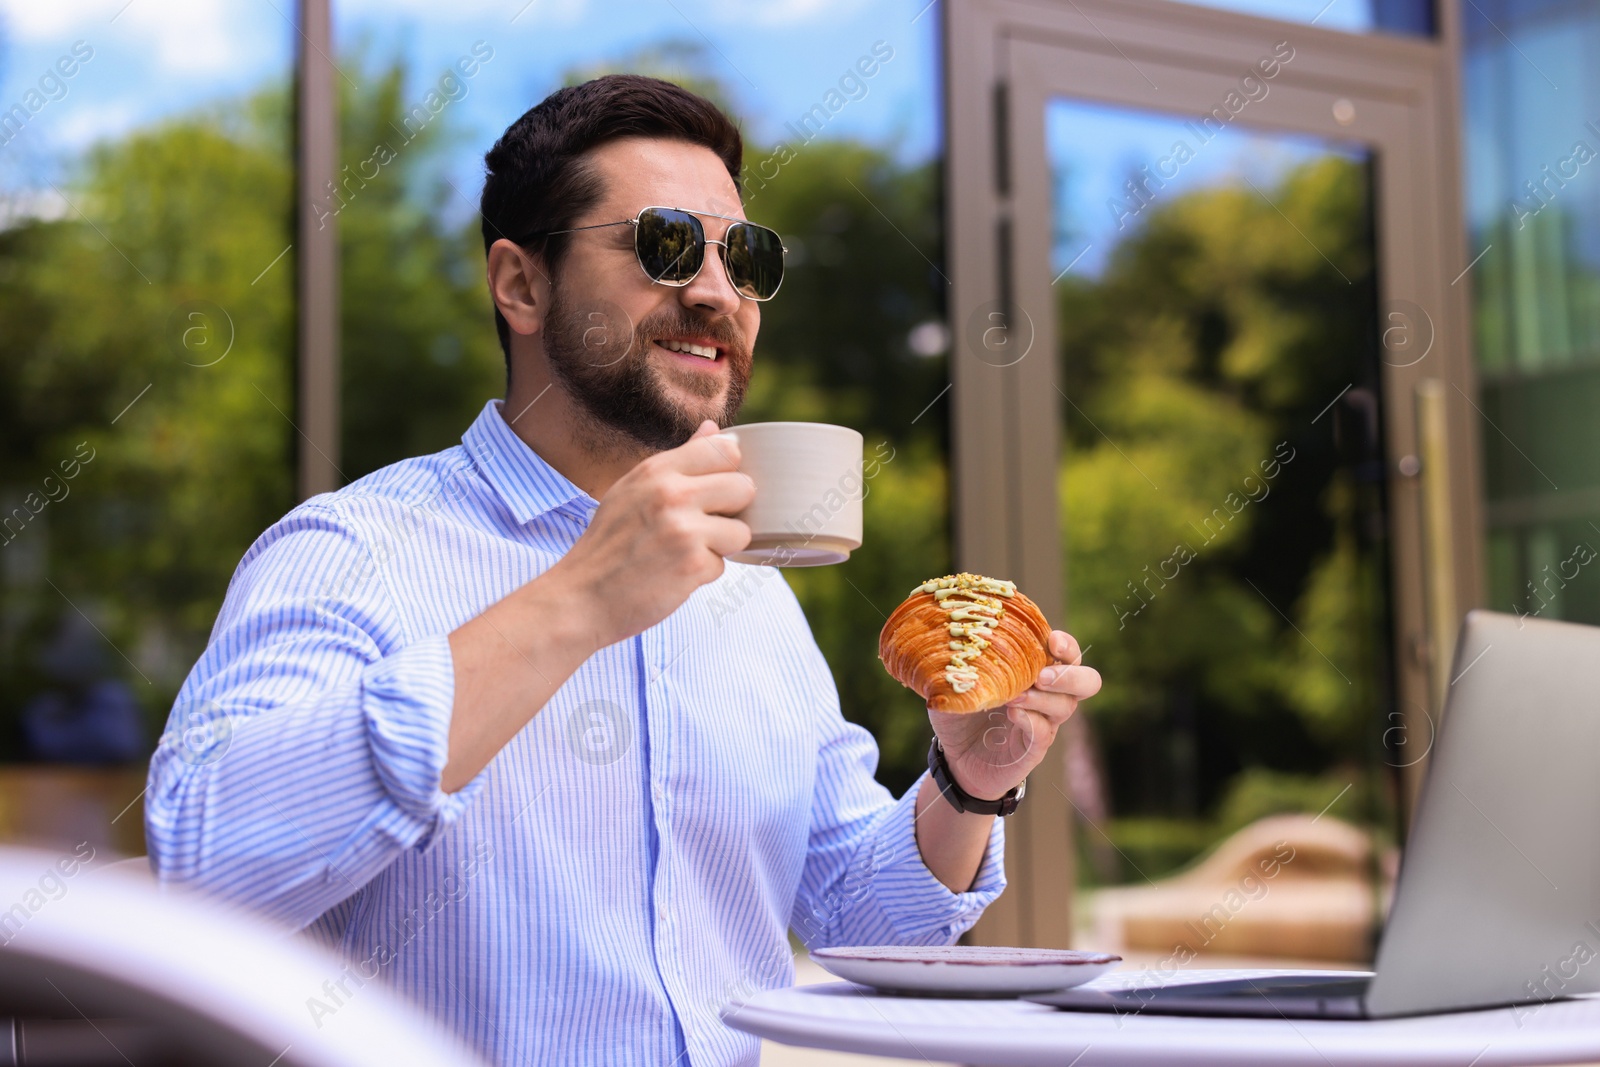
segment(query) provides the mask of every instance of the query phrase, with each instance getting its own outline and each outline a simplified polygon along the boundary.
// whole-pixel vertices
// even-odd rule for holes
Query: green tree
[[[450,140],[448,105],[435,117],[420,104],[429,85],[416,85],[399,63],[359,76],[360,92],[341,84],[341,146],[346,180],[340,198],[322,201],[337,212],[341,258],[342,472],[351,480],[400,459],[452,447],[488,398],[503,395],[504,361],[494,330],[492,308],[483,279],[483,252],[471,190],[458,190],[432,166]],[[431,114],[428,124],[418,127],[416,115]]]
[[[0,234],[0,404],[5,445],[0,477],[5,501],[19,501],[82,442],[95,452],[59,503],[51,503],[4,547],[7,581],[0,589],[0,654],[10,684],[1,700],[9,718],[42,682],[35,666],[52,630],[67,613],[83,609],[127,660],[111,659],[142,699],[154,733],[206,638],[233,570],[251,541],[294,503],[294,333],[291,175],[286,92],[271,86],[248,98],[142,129],[87,153],[65,190],[76,210],[57,222],[34,221]],[[398,63],[374,70],[359,56],[347,65],[368,90],[346,95],[341,142],[353,172],[383,143],[394,153],[371,180],[352,181],[323,205],[341,229],[344,373],[344,473],[352,478],[391,461],[453,444],[487,397],[498,394],[504,372],[480,275],[482,254],[471,226],[449,223],[442,186],[425,181],[443,139],[447,113],[417,132],[405,127],[407,72]]]
[[[3,480],[13,500],[34,489],[82,444],[94,455],[71,481],[69,493],[46,507],[2,548],[8,565],[3,595],[7,711],[13,713],[34,687],[40,646],[61,619],[82,610],[122,655],[110,661],[133,686],[156,725],[204,638],[233,568],[250,540],[291,502],[289,398],[290,271],[266,269],[288,244],[288,172],[280,103],[270,92],[245,105],[167,122],[93,149],[81,162],[65,191],[73,210],[60,221],[27,223],[0,238],[1,392],[6,438]]]
[[[83,213],[0,232],[0,401],[5,447],[0,486],[17,499],[84,440],[96,453],[64,499],[4,551],[13,577],[0,592],[0,651],[5,657],[7,715],[40,684],[32,667],[53,623],[78,604],[130,660],[125,671],[157,727],[207,635],[233,569],[253,538],[293,504],[294,430],[292,192],[286,91],[275,88],[150,127],[99,147],[82,160],[66,191]],[[764,181],[750,213],[784,232],[792,250],[785,291],[766,307],[746,419],[822,419],[862,429],[872,462],[865,545],[845,566],[788,572],[838,680],[846,713],[879,736],[884,780],[902,788],[918,774],[928,729],[920,700],[887,677],[876,657],[878,628],[912,586],[949,569],[944,406],[929,407],[945,386],[945,360],[912,354],[905,339],[913,326],[938,315],[942,294],[935,167],[898,165],[887,152],[846,141],[797,145],[776,176]],[[448,108],[420,129],[404,120],[425,90],[400,64],[374,65],[361,53],[342,64],[362,90],[343,89],[341,188],[312,197],[340,233],[343,379],[342,472],[352,479],[394,460],[452,445],[487,398],[500,394],[504,370],[482,281],[482,252],[471,207],[434,167],[449,136]],[[693,48],[670,47],[648,62],[694,64]],[[25,557],[27,535],[49,550]],[[694,86],[729,99],[709,78]],[[751,158],[767,159],[775,149],[751,147]]]
[[[1373,286],[1364,170],[1348,160],[1326,157],[1295,168],[1269,194],[1277,209],[1250,188],[1214,187],[1174,197],[1147,210],[1142,227],[1119,244],[1101,279],[1063,281],[1059,301],[1067,441],[1060,477],[1071,626],[1107,679],[1106,690],[1087,707],[1108,747],[1146,765],[1198,768],[1198,804],[1214,802],[1240,765],[1304,773],[1363,758],[1382,721],[1379,704],[1384,619],[1381,552],[1369,535],[1382,510],[1373,484],[1358,480],[1357,425],[1344,405],[1318,421],[1319,413],[1348,387],[1358,396],[1375,385]],[[1122,810],[1169,810],[1184,802],[1123,772],[1117,783]]]

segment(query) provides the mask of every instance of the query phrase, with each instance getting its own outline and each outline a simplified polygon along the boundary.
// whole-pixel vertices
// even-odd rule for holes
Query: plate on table
[[[1007,997],[1066,989],[1083,984],[1114,968],[1122,958],[1111,954],[1069,950],[951,945],[947,946],[884,946],[820,948],[811,952],[811,959],[835,976],[885,992],[978,997]]]

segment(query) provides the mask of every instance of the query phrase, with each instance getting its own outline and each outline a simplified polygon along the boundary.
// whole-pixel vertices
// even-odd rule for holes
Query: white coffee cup
[[[722,432],[737,441],[741,454],[740,469],[751,477],[756,487],[755,499],[738,517],[751,526],[752,538],[747,548],[725,557],[738,562],[778,566],[814,566],[842,562],[862,543],[865,482],[863,475],[863,437],[858,431],[841,426],[804,422],[770,422],[735,426]]]

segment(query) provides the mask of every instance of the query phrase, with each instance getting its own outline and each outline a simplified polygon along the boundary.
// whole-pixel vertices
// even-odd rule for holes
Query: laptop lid
[[[1460,632],[1447,698],[1365,1005],[1370,1018],[1547,1000],[1600,989],[1600,628],[1475,610],[1468,614]]]

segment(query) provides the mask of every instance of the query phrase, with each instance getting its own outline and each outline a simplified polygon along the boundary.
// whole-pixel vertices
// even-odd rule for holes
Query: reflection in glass
[[[1431,35],[1436,27],[1433,0],[1184,0],[1201,6],[1219,8],[1290,22],[1310,24],[1321,28],[1358,32],[1378,31],[1402,34]]]
[[[11,21],[0,52],[0,98],[8,104],[39,92],[39,106],[5,129],[0,171],[0,642],[0,789],[7,837],[64,838],[142,852],[142,819],[137,804],[147,758],[180,683],[205,643],[233,568],[258,533],[293,503],[291,175],[289,153],[291,30],[270,9],[221,17],[156,5],[135,5],[113,21],[110,11]]]
[[[1477,353],[1480,371],[1488,522],[1489,607],[1526,615],[1600,624],[1600,463],[1600,274],[1600,201],[1595,194],[1600,155],[1600,91],[1587,75],[1600,40],[1600,14],[1590,5],[1487,1],[1463,9],[1465,41],[1463,79],[1469,232]]]
[[[698,221],[689,213],[666,209],[657,209],[645,212],[639,219],[635,245],[643,252],[642,263],[646,272],[652,279],[672,284],[684,283],[695,276],[701,268],[705,251],[704,232]]]
[[[741,294],[752,299],[769,299],[775,295],[781,284],[784,262],[784,253],[780,235],[765,227],[734,223],[725,234],[726,248],[726,265],[732,282]]]
[[[1086,866],[1095,881],[1140,883],[1168,874],[1231,834],[1237,846],[1286,834],[1345,873],[1323,919],[1339,934],[1275,945],[1249,940],[1267,906],[1207,949],[1360,961],[1370,950],[1377,856],[1390,841],[1391,775],[1382,746],[1390,703],[1389,628],[1369,158],[1366,151],[1300,137],[1256,135],[1236,125],[1211,132],[1179,119],[1057,100],[1047,112],[1048,149],[1055,183],[1055,264],[1065,450],[1060,469],[1069,624],[1112,685],[1086,707],[1099,742],[1109,795],[1079,801],[1109,816],[1103,828],[1085,828]],[[1150,903],[1120,892],[1099,898],[1099,915]]]

